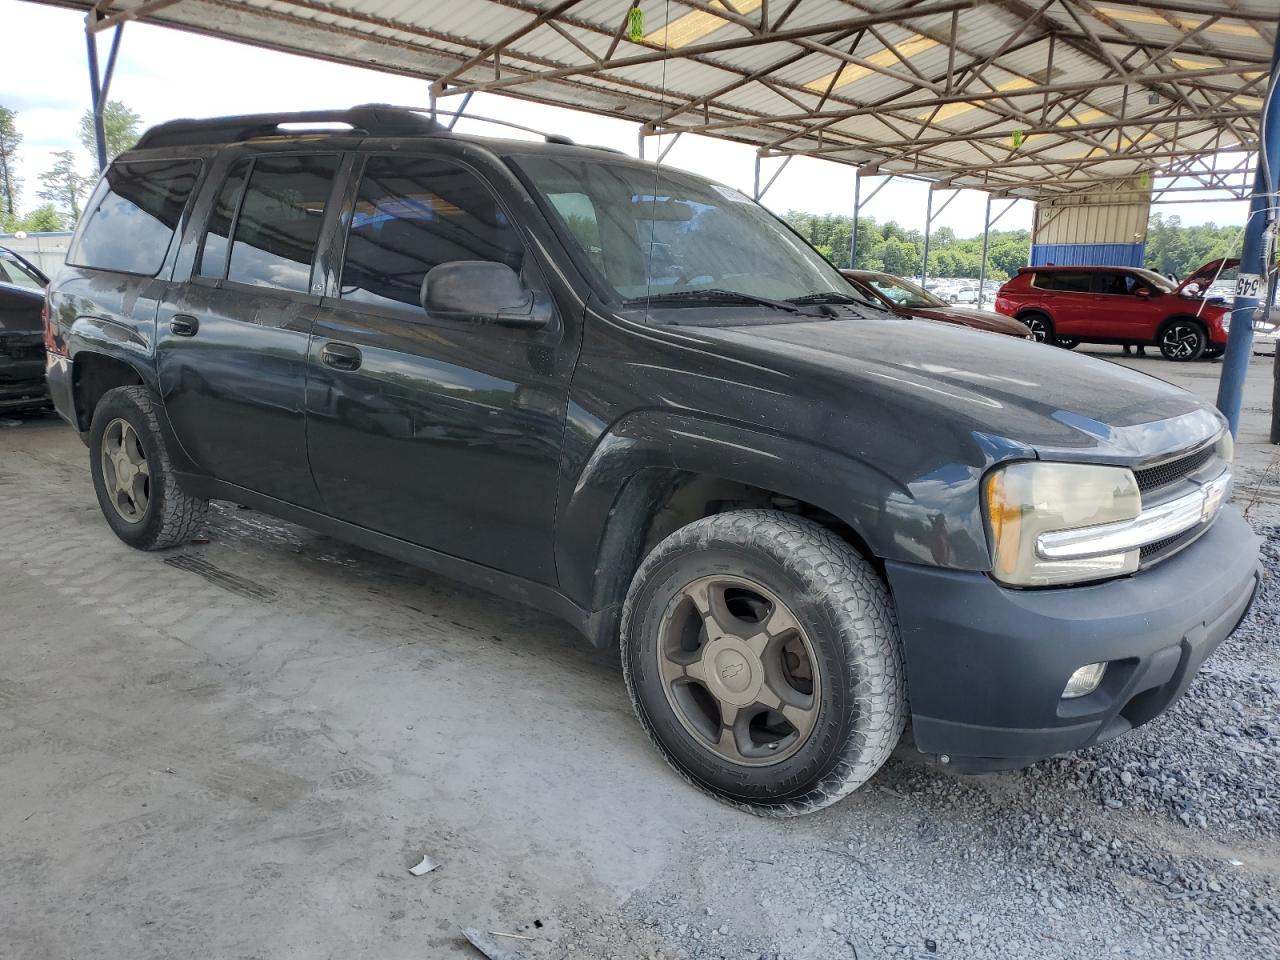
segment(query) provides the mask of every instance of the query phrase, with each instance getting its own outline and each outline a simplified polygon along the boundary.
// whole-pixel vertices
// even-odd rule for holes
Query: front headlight
[[[1033,587],[1079,583],[1136,572],[1139,564],[1139,549],[1078,559],[1045,559],[1036,548],[1040,534],[1136,519],[1141,511],[1141,495],[1133,473],[1127,468],[1034,461],[1014,463],[992,472],[986,479],[984,497],[993,555],[993,577],[1005,585]]]
[[[1234,439],[1229,430],[1224,428],[1215,444],[1215,451],[1218,456],[1228,464],[1232,463],[1234,459]]]

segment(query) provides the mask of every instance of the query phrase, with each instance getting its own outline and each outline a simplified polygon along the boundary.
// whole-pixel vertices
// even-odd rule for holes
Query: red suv
[[[1071,348],[1082,342],[1145,345],[1158,345],[1164,358],[1181,362],[1220,356],[1226,348],[1231,306],[1219,299],[1205,299],[1205,292],[1238,264],[1238,260],[1213,260],[1177,284],[1154,272],[1139,268],[1050,266],[1024,267],[996,293],[995,310],[1024,322],[1036,339]]]

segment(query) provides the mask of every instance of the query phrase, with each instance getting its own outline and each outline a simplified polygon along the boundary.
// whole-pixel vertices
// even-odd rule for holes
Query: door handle
[[[175,314],[170,321],[170,330],[175,336],[188,337],[195,336],[199,328],[198,320],[192,316],[180,314]]]
[[[330,342],[325,344],[321,352],[321,359],[323,363],[337,370],[352,371],[359,369],[362,361],[361,352],[356,348],[346,344]]]

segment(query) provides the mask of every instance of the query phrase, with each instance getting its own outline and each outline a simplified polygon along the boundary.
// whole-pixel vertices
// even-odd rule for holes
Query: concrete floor
[[[639,902],[705,919],[703,904],[758,941],[785,925],[794,943],[823,928],[817,902],[760,908],[739,886],[717,887],[715,877],[809,847],[823,849],[870,836],[900,863],[890,878],[960,911],[981,910],[985,894],[934,876],[933,860],[910,851],[918,822],[894,786],[905,778],[942,776],[897,758],[873,784],[833,810],[797,823],[773,823],[733,813],[687,787],[656,757],[633,720],[617,669],[557,621],[253,512],[219,504],[204,543],[155,554],[135,553],[115,539],[102,520],[88,480],[86,449],[53,417],[27,417],[0,431],[0,958],[405,958],[477,956],[458,939],[459,926],[523,933],[535,939],[503,941],[528,956],[650,956],[662,946],[628,910]],[[1261,445],[1270,360],[1254,363],[1241,461],[1257,480],[1275,450]],[[1177,366],[1155,359],[1130,362],[1211,397],[1218,364]],[[961,802],[932,814],[978,857],[985,841]],[[998,778],[985,790],[1016,817],[1025,796]],[[444,865],[420,880],[406,870],[426,852]]]

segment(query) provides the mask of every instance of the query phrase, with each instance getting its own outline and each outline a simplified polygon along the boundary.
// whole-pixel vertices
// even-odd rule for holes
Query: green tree
[[[0,209],[6,216],[11,218],[17,215],[19,197],[22,181],[17,175],[15,167],[17,150],[23,138],[16,125],[17,112],[0,105]]]
[[[57,232],[67,230],[69,225],[65,216],[58,208],[51,203],[47,203],[39,206],[30,211],[24,216],[15,220],[11,232],[24,231],[29,233],[46,232]]]
[[[105,104],[103,113],[104,137],[108,162],[134,146],[140,136],[141,116],[120,101],[110,100]],[[80,117],[79,140],[90,155],[95,166],[97,162],[96,137],[92,110],[88,110]]]
[[[87,193],[90,183],[89,179],[81,175],[76,168],[74,152],[68,150],[53,153],[56,163],[39,177],[44,187],[36,194],[43,199],[47,200],[70,213],[72,224],[79,220],[80,214],[79,200]]]
[[[917,230],[907,230],[895,222],[877,223],[873,218],[863,217],[858,221],[857,268],[879,270],[907,277],[918,275],[923,255],[923,234]],[[978,278],[981,272],[982,236],[958,238],[951,228],[941,227],[931,237],[930,276]],[[784,219],[837,267],[847,267],[852,218],[838,215],[819,215],[793,211],[784,215]],[[993,279],[1005,278],[1027,263],[1031,238],[1026,230],[1014,231],[992,231],[989,238],[987,276]]]

